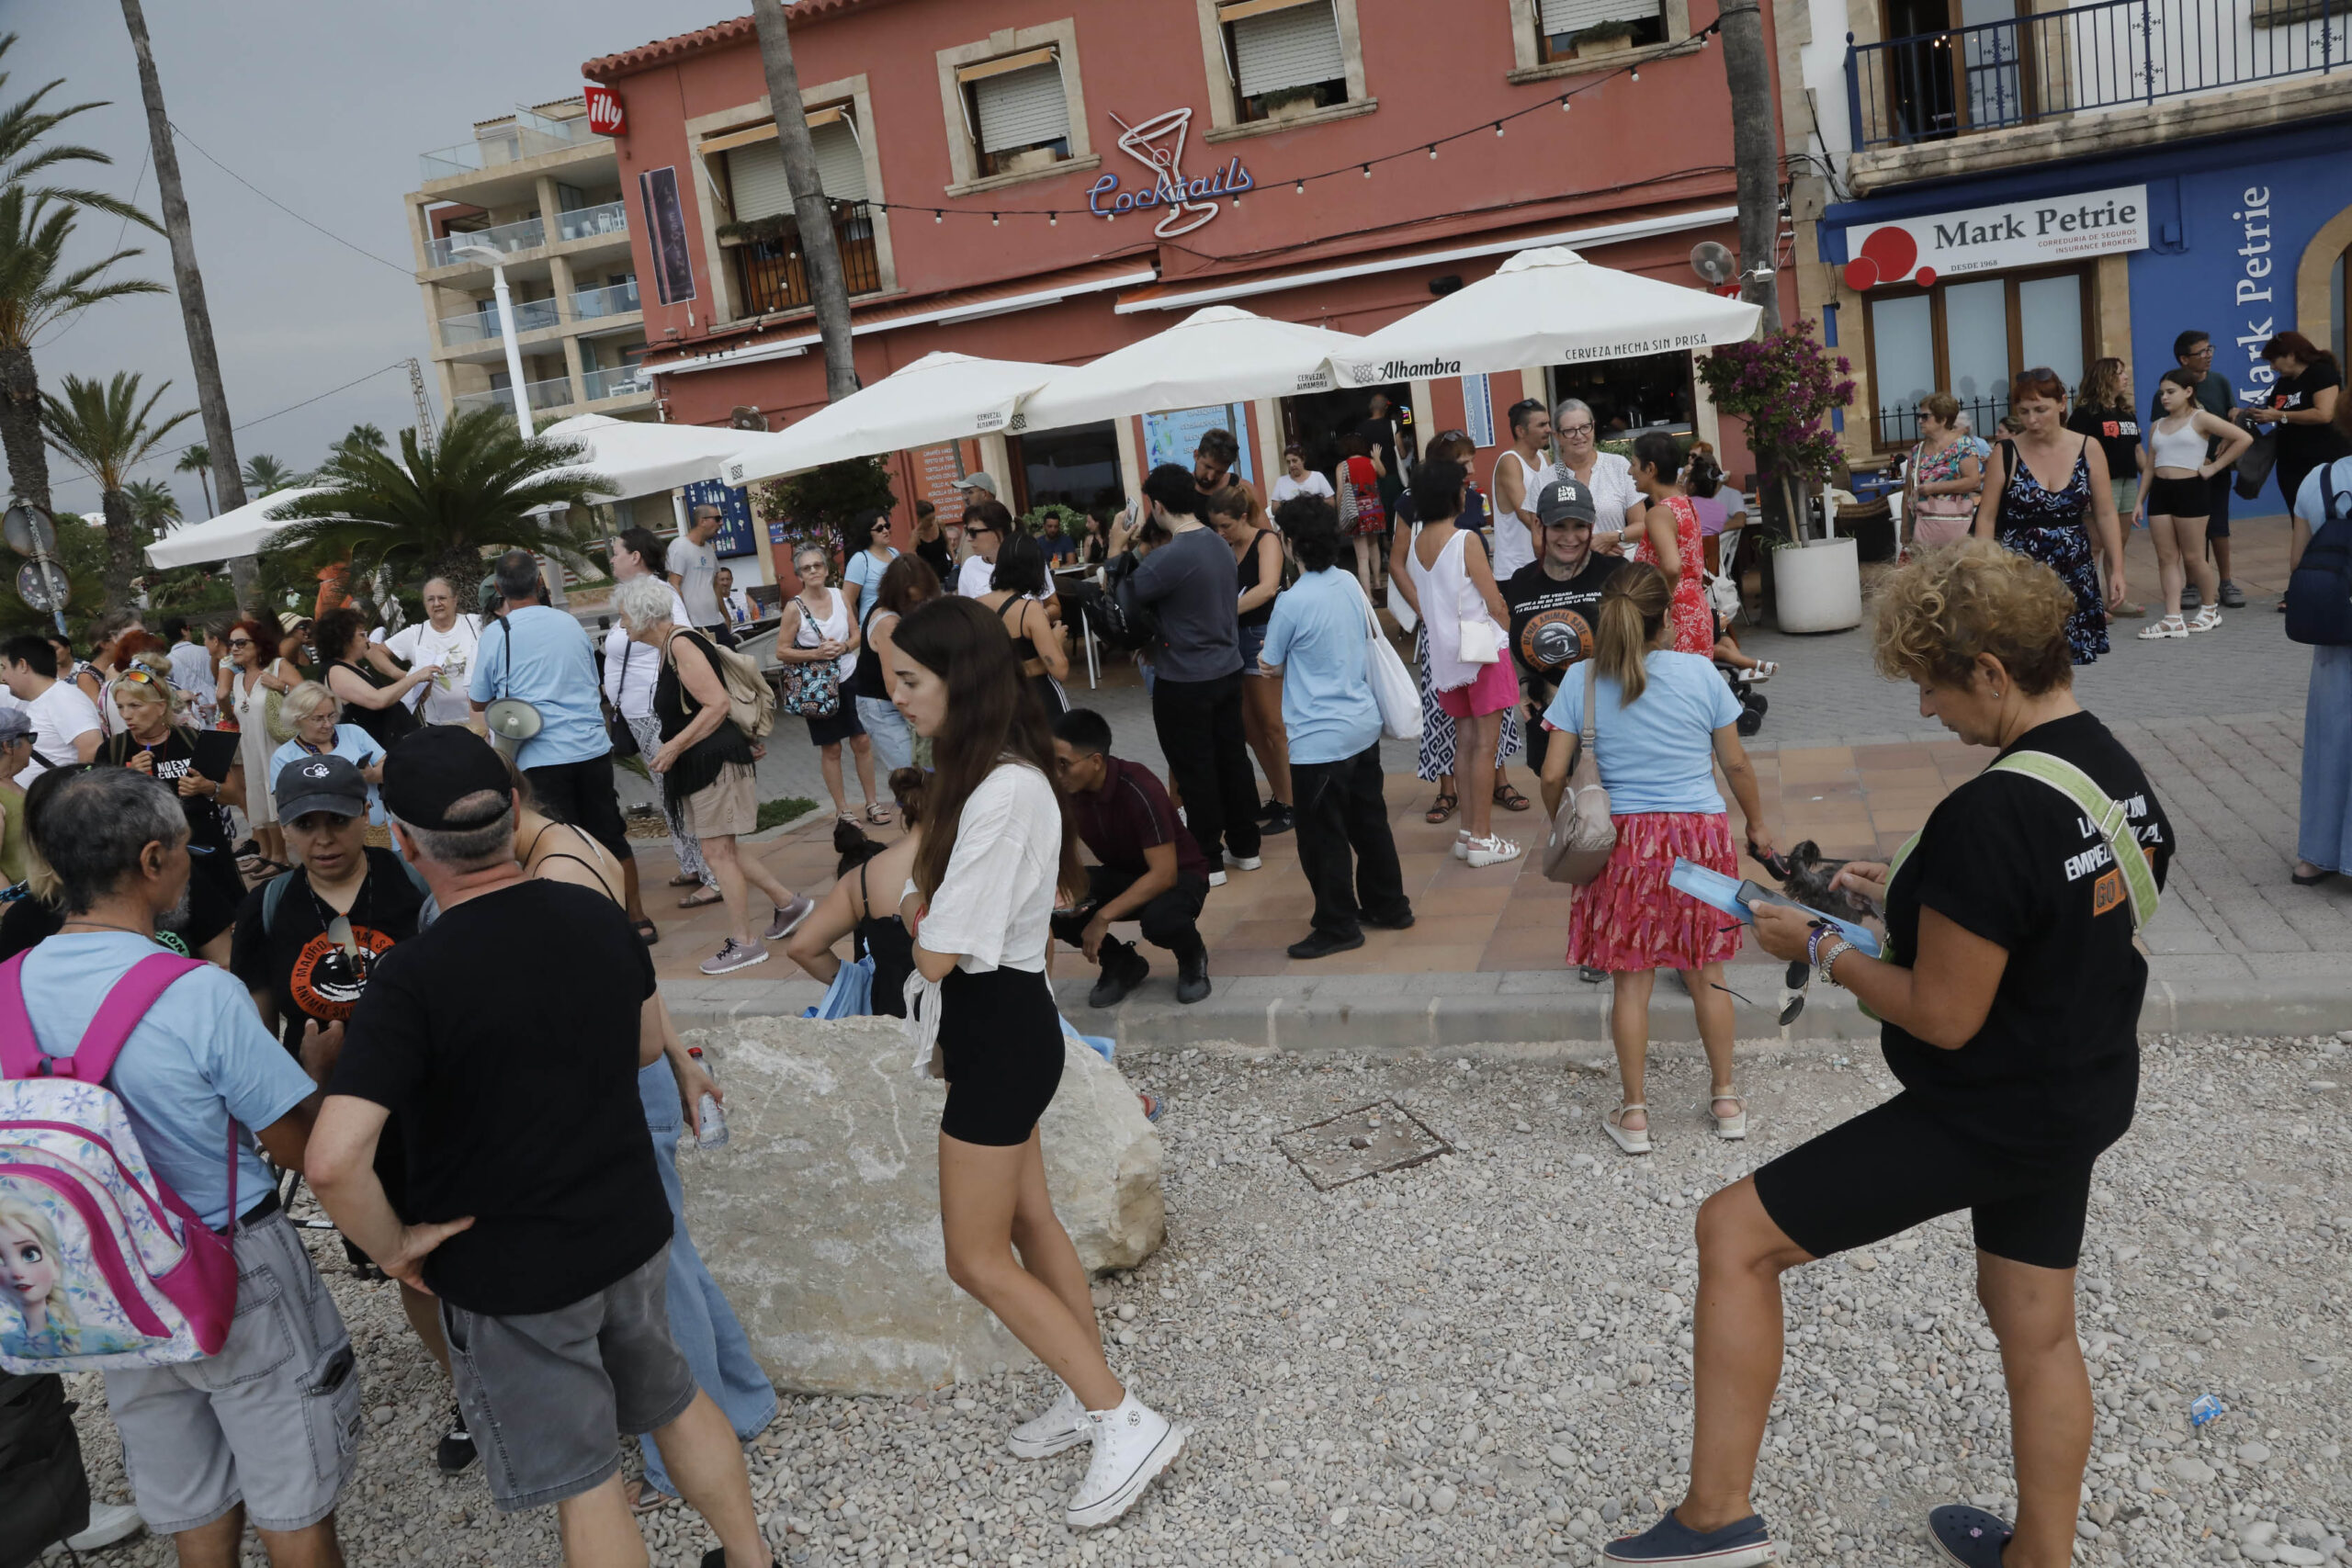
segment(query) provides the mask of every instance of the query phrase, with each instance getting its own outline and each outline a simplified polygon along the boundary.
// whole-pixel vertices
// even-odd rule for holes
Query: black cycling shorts
[[[1013,1146],[1025,1143],[1053,1099],[1063,1070],[1065,1055],[1058,1010],[1044,973],[1001,967],[976,974],[955,968],[942,982],[938,1047],[949,1089],[939,1130],[959,1142],[989,1146]]]
[[[1962,1208],[1971,1211],[1976,1247],[1997,1258],[2043,1269],[2072,1269],[2079,1259],[2095,1156],[2041,1162],[1987,1145],[1928,1113],[1916,1095],[1907,1091],[1781,1156],[1754,1173],[1757,1194],[1770,1218],[1797,1245],[1818,1258],[1872,1244]]]

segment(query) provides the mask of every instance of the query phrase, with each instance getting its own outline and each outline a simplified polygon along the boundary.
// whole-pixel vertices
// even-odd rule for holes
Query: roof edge
[[[745,15],[683,34],[659,39],[585,62],[581,68],[584,79],[599,82],[637,73],[740,43],[755,36],[753,17]],[[791,0],[787,6],[787,22],[816,21],[847,10],[888,3],[884,0]]]

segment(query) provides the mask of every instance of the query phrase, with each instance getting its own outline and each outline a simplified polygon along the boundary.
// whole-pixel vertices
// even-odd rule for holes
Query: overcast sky
[[[469,140],[472,121],[582,90],[581,62],[746,13],[742,0],[424,0],[374,6],[315,0],[147,0],[146,12],[166,104],[183,132],[179,159],[241,460],[265,451],[300,470],[357,422],[371,422],[390,433],[415,422],[405,370],[397,368],[278,418],[254,421],[427,350],[401,197],[420,185],[418,153]],[[0,0],[0,28],[21,35],[6,58],[9,103],[56,76],[66,82],[51,102],[107,101],[58,133],[111,155],[113,166],[69,165],[63,179],[127,195],[160,217],[133,56],[119,6],[111,0]],[[196,406],[177,297],[168,294],[107,302],[51,331],[34,348],[42,385],[54,389],[66,373],[102,379],[121,369],[172,385],[158,413]],[[52,483],[60,510],[96,511],[96,487],[51,454]],[[133,226],[125,243],[147,249],[121,271],[171,284],[165,241]],[[202,491],[166,457],[138,471],[173,483],[189,519],[205,515]],[[85,261],[113,249],[121,220],[96,215],[83,218],[75,239]],[[370,260],[271,206],[190,147],[187,138],[277,201],[379,260]],[[202,438],[194,418],[174,432],[166,446]]]

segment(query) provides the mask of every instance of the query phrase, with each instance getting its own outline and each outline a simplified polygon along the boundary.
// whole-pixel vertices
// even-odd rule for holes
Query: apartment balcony
[[[534,218],[487,229],[454,233],[427,242],[428,266],[437,268],[467,264],[474,258],[456,254],[458,246],[485,245],[510,255],[538,250],[550,243],[545,220]],[[627,246],[628,231],[625,202],[616,201],[558,213],[554,243],[582,252]]]
[[[442,344],[449,349],[475,344],[498,342],[502,335],[501,318],[493,306],[481,310],[442,318],[439,324]],[[557,325],[560,320],[557,302],[554,299],[513,301],[512,309],[517,335]]]
[[[638,283],[632,280],[601,288],[576,292],[571,297],[571,314],[574,319],[582,321],[595,321],[639,311],[641,307]]]
[[[1865,44],[1849,43],[1846,70],[1852,146],[1872,173],[1890,160],[1871,156],[2030,128],[2090,116],[2133,117],[2130,130],[2118,119],[2121,140],[2146,140],[2149,121],[2177,100],[2267,86],[2310,87],[2295,78],[2321,77],[2352,65],[2352,0],[2098,0],[2069,8]],[[1953,147],[1917,167],[1911,176],[1953,171],[1967,153]],[[2352,75],[2327,85],[2352,88]]]
[[[813,303],[796,226],[786,224],[780,233],[747,239],[732,250],[741,314],[748,317],[807,309]],[[871,215],[864,202],[834,202],[832,224],[849,295],[879,291],[882,282]]]
[[[424,183],[492,171],[502,165],[548,153],[601,144],[609,149],[610,140],[589,130],[585,116],[560,120],[518,109],[510,124],[489,131],[472,141],[419,155],[422,176]]]
[[[474,258],[455,254],[458,246],[484,246],[509,254],[538,249],[546,243],[546,226],[541,219],[534,218],[485,229],[454,233],[429,241],[427,248],[429,265],[437,268],[470,263]]]
[[[587,402],[594,403],[608,399],[641,395],[650,396],[653,390],[652,374],[637,366],[622,366],[586,370],[583,374],[583,389]]]
[[[574,403],[569,378],[554,378],[525,384],[528,405],[534,412],[571,407]],[[485,391],[462,394],[454,399],[454,407],[460,412],[494,407],[511,412],[514,406],[511,388],[497,388]]]
[[[560,243],[607,236],[625,239],[628,233],[627,209],[625,201],[617,199],[611,202],[559,213],[558,234]]]

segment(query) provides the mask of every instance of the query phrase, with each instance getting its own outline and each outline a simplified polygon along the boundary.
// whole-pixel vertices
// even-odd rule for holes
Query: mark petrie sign
[[[616,90],[599,85],[589,85],[584,91],[589,130],[593,132],[609,136],[617,136],[626,132],[626,120],[623,102]]]
[[[1849,286],[1859,291],[1905,281],[1928,288],[1940,277],[2064,262],[2085,256],[2145,249],[2149,243],[2146,187],[2141,185],[2041,199],[2014,201],[1849,229],[1855,243],[1844,274]]]

